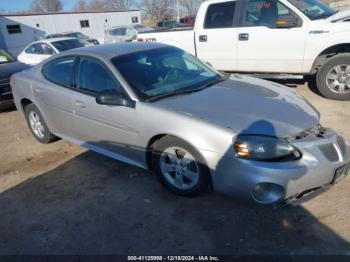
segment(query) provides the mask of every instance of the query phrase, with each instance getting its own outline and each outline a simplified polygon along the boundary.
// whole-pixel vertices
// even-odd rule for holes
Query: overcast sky
[[[32,1],[33,0],[0,0],[0,10],[3,10],[9,12],[18,12],[28,10]],[[77,0],[63,0],[64,8],[64,10],[71,10],[74,5],[76,1]]]

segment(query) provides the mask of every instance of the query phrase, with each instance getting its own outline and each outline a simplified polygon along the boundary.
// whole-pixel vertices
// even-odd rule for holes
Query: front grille
[[[341,151],[342,155],[345,155],[346,153],[346,145],[344,139],[342,137],[338,136],[337,139],[337,143]]]
[[[337,152],[333,144],[326,144],[324,145],[320,145],[319,147],[324,156],[330,161],[332,162],[336,162],[339,161],[339,157]]]
[[[9,95],[11,93],[10,80],[11,79],[1,79],[0,82],[0,95]]]

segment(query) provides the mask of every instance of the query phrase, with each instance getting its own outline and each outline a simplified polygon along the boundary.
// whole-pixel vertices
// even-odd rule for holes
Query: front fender
[[[327,29],[323,30],[310,30],[307,42],[305,48],[305,54],[303,66],[303,72],[311,72],[313,68],[314,64],[316,60],[321,54],[326,52],[328,48],[329,50],[333,47],[336,49],[337,46],[343,45],[348,45],[350,50],[350,43],[349,30],[342,29],[334,33]]]
[[[140,137],[139,145],[142,147],[147,148],[148,143],[157,135],[170,135],[178,137],[194,147],[199,151],[208,152],[225,153],[232,144],[232,140],[236,133],[234,130],[228,128],[224,128],[209,122],[195,118],[192,116],[158,107],[145,103],[139,102],[136,107],[137,113],[137,122],[139,123]]]

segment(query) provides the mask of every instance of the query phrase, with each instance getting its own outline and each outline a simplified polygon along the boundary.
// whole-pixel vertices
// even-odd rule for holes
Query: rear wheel
[[[33,104],[30,104],[25,107],[25,114],[27,122],[31,132],[36,139],[37,140],[41,143],[46,144],[56,141],[58,138],[50,132],[44,119],[38,108]]]
[[[185,142],[175,137],[170,136],[166,136],[157,141],[154,147],[153,157],[152,161],[154,170],[162,183],[164,185],[173,192],[179,195],[186,196],[192,196],[200,194],[206,191],[210,185],[210,174],[202,156],[191,146]]]
[[[317,74],[316,79],[317,87],[321,94],[327,98],[331,99],[340,100],[350,100],[350,54],[339,54],[329,59],[321,68]]]

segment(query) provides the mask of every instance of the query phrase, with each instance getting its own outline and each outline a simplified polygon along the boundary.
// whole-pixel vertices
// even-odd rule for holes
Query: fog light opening
[[[276,184],[270,183],[260,183],[255,185],[252,191],[252,195],[255,201],[262,204],[273,204],[283,200],[284,194],[284,188],[281,186]]]

